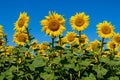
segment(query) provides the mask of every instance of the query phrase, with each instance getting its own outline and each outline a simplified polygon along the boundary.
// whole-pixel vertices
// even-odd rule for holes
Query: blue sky
[[[110,22],[115,26],[115,30],[116,32],[120,32],[120,1],[118,0],[1,0],[0,3],[0,24],[4,26],[4,31],[8,36],[9,45],[13,45],[14,43],[12,42],[13,38],[14,30],[13,31],[14,25],[14,24],[18,18],[20,13],[20,12],[24,12],[24,11],[28,13],[28,16],[30,16],[29,28],[33,30],[30,31],[30,34],[34,36],[39,42],[46,41],[51,41],[50,37],[43,32],[41,30],[40,20],[44,19],[45,18],[43,17],[48,15],[48,11],[55,11],[60,14],[63,15],[66,20],[66,24],[65,24],[67,29],[64,33],[64,35],[67,31],[71,31],[71,27],[69,24],[69,18],[77,12],[85,12],[86,14],[90,16],[90,24],[86,30],[84,32],[88,37],[90,40],[91,41],[97,38],[98,39],[99,39],[98,35],[96,33],[96,26],[98,23],[103,21],[106,20]]]

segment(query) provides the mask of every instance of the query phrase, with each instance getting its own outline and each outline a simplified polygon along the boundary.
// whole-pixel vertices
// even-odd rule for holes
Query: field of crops
[[[63,16],[55,12],[51,12],[49,11],[47,17],[45,14],[45,19],[41,20],[40,21],[40,27],[42,27],[42,31],[46,33],[52,41],[53,42],[44,42],[38,43],[38,42],[34,37],[34,35],[31,35],[29,29],[29,17],[26,12],[20,13],[19,17],[18,18],[14,24],[14,31],[13,42],[17,45],[13,46],[7,44],[8,41],[6,33],[3,32],[4,28],[1,24],[0,27],[0,80],[119,80],[120,78],[120,49],[119,51],[120,45],[120,35],[119,33],[114,31],[115,27],[112,24],[112,23],[106,20],[105,21],[96,23],[96,34],[101,38],[100,40],[96,39],[93,41],[89,42],[89,40],[87,36],[83,31],[88,27],[89,27],[90,21],[90,16],[89,16],[84,12],[79,12],[74,14],[69,18],[69,22],[71,26],[72,30],[72,31],[66,33],[66,35],[62,35],[63,32],[68,30],[67,29],[65,25],[66,21]]]

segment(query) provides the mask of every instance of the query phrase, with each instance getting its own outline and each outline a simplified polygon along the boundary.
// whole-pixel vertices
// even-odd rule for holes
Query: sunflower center
[[[23,27],[23,26],[25,22],[26,21],[22,18],[20,18],[18,22],[18,25],[20,28]]]
[[[107,26],[105,26],[102,28],[102,32],[105,34],[107,34],[111,33],[111,28]]]
[[[18,37],[18,41],[21,42],[25,42],[27,38],[25,36],[21,35],[19,36]]]
[[[119,43],[120,43],[120,36],[116,38],[116,42]]]
[[[110,45],[110,46],[113,50],[116,46],[114,43]]]
[[[80,27],[84,24],[84,20],[79,18],[77,18],[75,22],[75,25]]]
[[[1,47],[3,43],[1,39],[0,41],[0,45]]]
[[[48,28],[53,31],[57,31],[60,27],[60,25],[58,21],[56,20],[51,20],[49,23],[49,24]]]
[[[85,43],[85,39],[84,38],[80,38],[80,43]]]
[[[76,36],[71,36],[71,35],[67,37],[69,42],[70,42],[74,41],[75,37]]]

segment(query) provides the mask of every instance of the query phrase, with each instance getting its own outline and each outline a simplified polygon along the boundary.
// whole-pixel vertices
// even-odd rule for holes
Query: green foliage
[[[43,55],[37,55],[36,53],[32,59],[31,55],[35,54],[37,50],[33,51],[33,50],[27,47],[22,47],[21,46],[13,48],[11,55],[8,56],[4,55],[0,57],[0,80],[119,80],[120,78],[120,59],[112,57],[114,58],[111,59],[111,57],[102,57],[102,55],[99,55],[95,54],[88,50],[80,49],[75,46],[72,48],[73,50],[69,47],[63,49],[63,48],[58,46],[52,49],[45,50],[45,52],[47,56],[47,58],[44,58]]]

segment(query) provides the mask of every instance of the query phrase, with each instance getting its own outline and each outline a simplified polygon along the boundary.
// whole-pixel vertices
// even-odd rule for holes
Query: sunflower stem
[[[104,38],[102,38],[101,50],[101,54],[102,53],[104,45]]]
[[[62,46],[61,37],[62,36],[59,36],[60,46]]]
[[[61,36],[59,36],[60,46],[61,47],[62,47]],[[62,50],[60,50],[60,57],[62,56],[61,53],[62,55]]]
[[[81,31],[79,31],[79,44],[81,50]]]
[[[27,27],[26,31],[27,29],[28,39],[31,43],[31,39],[30,34],[28,28]]]
[[[54,47],[54,40],[55,38],[53,36],[52,41],[52,50]]]

